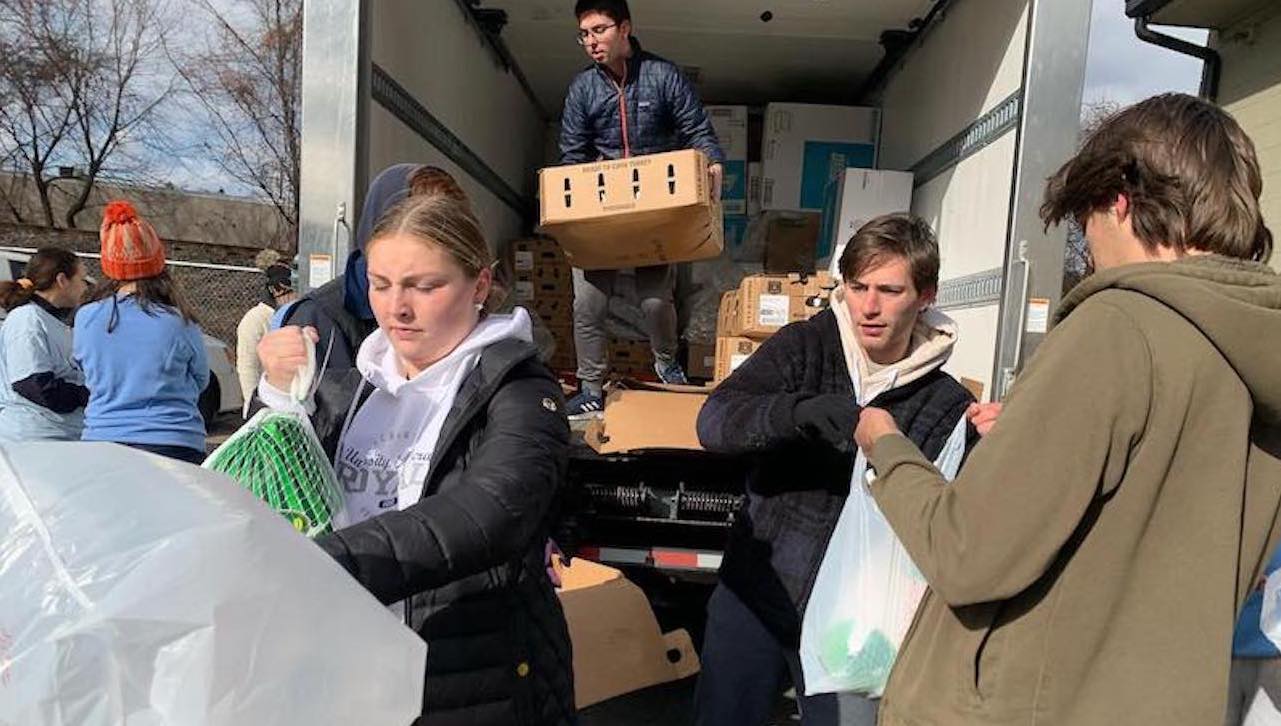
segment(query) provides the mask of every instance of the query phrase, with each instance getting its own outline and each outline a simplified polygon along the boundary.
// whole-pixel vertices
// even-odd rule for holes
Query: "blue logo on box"
[[[841,173],[845,168],[872,168],[875,160],[875,149],[873,144],[861,143],[806,141],[804,149],[800,203],[800,209],[823,209],[827,200],[829,186],[838,180]]]
[[[747,182],[747,163],[742,160],[727,160],[723,165],[723,181],[721,197],[725,213],[729,215],[740,215],[746,212]]]
[[[726,215],[724,218],[724,232],[725,248],[733,253],[737,251],[741,246],[744,240],[749,221],[748,217],[739,215]]]

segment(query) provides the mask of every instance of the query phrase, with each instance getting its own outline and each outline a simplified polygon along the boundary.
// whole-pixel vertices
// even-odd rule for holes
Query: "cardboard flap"
[[[682,628],[665,634],[664,640],[667,647],[668,659],[673,665],[673,680],[678,680],[697,674],[700,670],[701,664],[689,633]]]
[[[709,391],[703,387],[690,387],[684,392],[668,390],[638,390],[616,389],[607,393],[604,415],[598,427],[595,421],[585,434],[586,443],[599,453],[608,454],[653,449],[702,450],[696,431],[697,418]]]
[[[558,589],[563,592],[589,587],[620,579],[624,576],[620,570],[589,560],[578,558],[571,558],[569,565],[564,564],[560,558],[554,558],[552,565],[559,577],[561,584]]]
[[[564,585],[558,592],[572,641],[576,703],[580,709],[616,696],[697,673],[699,662],[689,637],[683,630],[663,635],[643,590],[612,568],[575,557],[568,568],[558,568]]]
[[[612,383],[609,390],[633,390],[656,391],[679,393],[700,394],[705,395],[710,392],[710,387],[706,386],[689,384],[689,385],[668,384],[645,381],[629,378],[622,378]]]

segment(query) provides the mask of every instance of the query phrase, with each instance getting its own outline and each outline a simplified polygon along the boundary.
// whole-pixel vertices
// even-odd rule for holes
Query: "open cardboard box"
[[[711,197],[708,173],[709,160],[701,151],[685,150],[615,160],[546,168],[540,171],[540,221],[542,229],[560,243],[572,266],[582,269],[621,269],[716,258],[724,248],[723,216],[720,201]]]
[[[697,417],[711,389],[706,387],[654,384],[625,380],[607,389],[603,417],[591,422],[584,435],[586,443],[599,453],[609,454],[658,449],[702,450],[696,431]]]
[[[663,634],[643,591],[624,577],[620,571],[591,561],[574,558],[568,567],[555,564],[562,583],[557,592],[567,621],[572,645],[576,705],[581,709],[611,698],[655,685],[685,678],[698,673],[700,665],[689,634],[683,629]]]

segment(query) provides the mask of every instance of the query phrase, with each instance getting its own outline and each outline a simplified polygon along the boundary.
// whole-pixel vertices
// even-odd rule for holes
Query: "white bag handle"
[[[310,394],[312,385],[315,379],[316,365],[315,346],[305,333],[305,329],[300,327],[299,332],[304,341],[304,345],[307,355],[307,361],[305,365],[298,369],[290,385],[289,393],[294,402],[300,404],[307,400]]]
[[[331,333],[324,358],[317,371],[315,347],[307,337],[303,328],[299,328],[300,333],[303,337],[307,354],[307,362],[296,373],[291,383],[289,392],[292,399],[299,404],[304,404],[314,393],[327,366],[333,348],[335,332]]]

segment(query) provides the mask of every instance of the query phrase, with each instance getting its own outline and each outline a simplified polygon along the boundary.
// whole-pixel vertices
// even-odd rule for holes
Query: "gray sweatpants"
[[[606,326],[610,297],[614,295],[620,272],[615,270],[586,270],[573,269],[574,297],[574,332],[578,366],[577,374],[584,389],[599,395],[608,369],[608,332]],[[635,270],[636,291],[648,336],[658,365],[662,368],[674,361],[677,343],[677,319],[674,301],[675,267],[668,265],[639,268]]]

